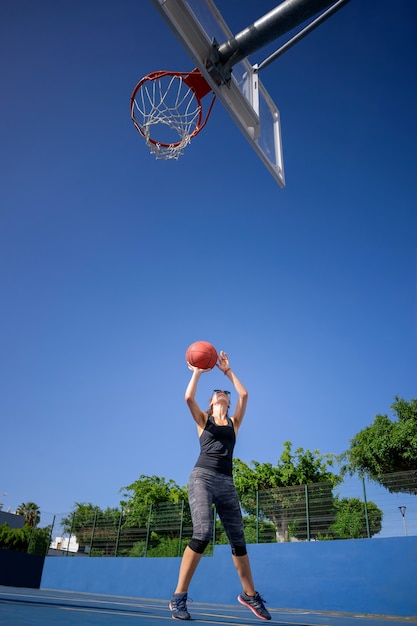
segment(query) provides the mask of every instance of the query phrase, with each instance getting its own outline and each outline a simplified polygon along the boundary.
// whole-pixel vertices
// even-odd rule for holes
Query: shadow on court
[[[52,624],[62,626],[128,626],[134,623],[140,625],[150,625],[173,624],[167,600],[159,600],[48,590],[0,587],[0,624],[10,626],[52,626]],[[269,608],[273,624],[307,626],[368,626],[385,625],[398,626],[417,622],[417,618],[390,618],[349,614],[335,614],[311,611],[299,611]],[[263,623],[246,608],[236,603],[236,606],[226,605],[213,605],[190,602],[188,607],[194,622],[209,624],[228,625],[232,624],[241,625]]]

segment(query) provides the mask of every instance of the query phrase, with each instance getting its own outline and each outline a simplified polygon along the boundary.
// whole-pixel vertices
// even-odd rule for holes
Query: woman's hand
[[[228,370],[230,369],[230,365],[228,356],[227,355],[224,351],[220,351],[219,355],[219,359],[217,365],[218,368],[224,373]]]
[[[212,371],[209,369],[204,369],[196,368],[198,367],[191,365],[187,360],[187,365],[189,369],[193,372],[206,373],[204,372]]]

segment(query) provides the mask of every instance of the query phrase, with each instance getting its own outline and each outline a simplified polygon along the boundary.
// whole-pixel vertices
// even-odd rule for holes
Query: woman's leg
[[[202,555],[195,552],[187,546],[184,552],[181,563],[177,585],[176,589],[174,593],[180,593],[187,592],[189,585],[198,565]]]
[[[246,545],[243,522],[238,496],[232,479],[223,477],[220,484],[217,489],[216,498],[217,511],[227,535],[232,549],[232,558],[244,591],[248,596],[254,596],[256,592],[254,585],[249,558],[246,552]]]
[[[182,559],[175,593],[183,593],[188,591],[189,585],[199,563],[205,548],[212,536],[213,523],[212,502],[212,497],[210,487],[210,474],[199,468],[194,468],[191,474],[189,484],[189,502],[193,527],[193,536],[189,545],[185,549]]]
[[[243,556],[238,556],[232,555],[233,562],[236,568],[239,578],[241,582],[243,591],[250,596],[254,596],[256,592],[254,585],[249,559],[247,554]]]

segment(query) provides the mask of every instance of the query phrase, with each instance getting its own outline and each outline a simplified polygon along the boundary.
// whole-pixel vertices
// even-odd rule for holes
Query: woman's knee
[[[209,539],[200,539],[192,537],[188,545],[189,548],[195,552],[199,554],[203,554],[209,542]]]
[[[233,556],[241,557],[246,555],[247,554],[247,550],[246,545],[231,545],[231,548]]]

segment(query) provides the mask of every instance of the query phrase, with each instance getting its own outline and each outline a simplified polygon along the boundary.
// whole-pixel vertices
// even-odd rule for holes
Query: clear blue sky
[[[250,392],[248,409],[235,452],[243,461],[277,462],[285,440],[306,449],[340,453],[348,448],[350,439],[381,413],[389,413],[395,394],[410,399],[417,396],[417,105],[416,76],[417,6],[414,0],[367,2],[353,1],[263,72],[261,78],[281,111],[287,187],[281,191],[217,102],[209,124],[177,162],[155,161],[130,121],[129,102],[132,88],[145,73],[162,68],[191,70],[192,63],[149,0],[87,1],[17,0],[2,5],[0,25],[1,87],[0,287],[1,293],[0,495],[7,509],[32,500],[48,513],[70,512],[75,502],[91,502],[103,507],[119,505],[119,489],[145,473],[186,484],[198,451],[197,434],[182,397],[190,375],[183,357],[188,344],[200,338],[229,353],[232,366]],[[216,2],[231,29],[236,33],[275,6],[275,0],[239,2]],[[212,388],[224,387],[225,379],[217,370],[203,376],[198,398],[204,408]],[[270,46],[249,59],[259,63],[275,48]]]

